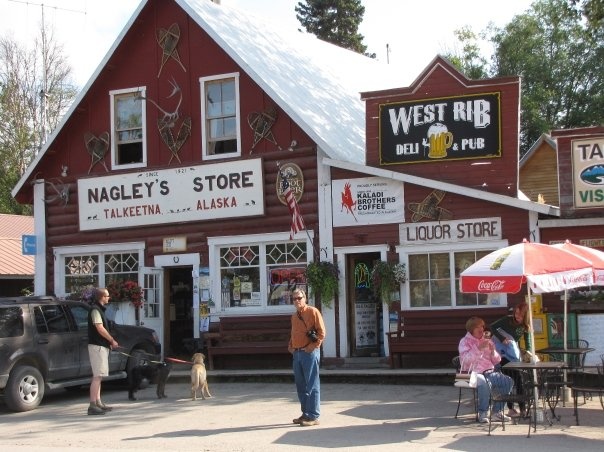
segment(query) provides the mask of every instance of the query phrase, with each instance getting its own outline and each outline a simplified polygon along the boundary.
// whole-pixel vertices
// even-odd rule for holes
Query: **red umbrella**
[[[583,258],[592,264],[594,271],[594,285],[604,286],[604,252],[591,248],[571,243],[568,239],[565,243],[552,245],[556,248],[566,251]],[[569,291],[565,290],[564,297],[564,329],[563,333],[564,349],[566,350],[567,346],[567,342],[568,292]]]
[[[585,246],[574,244],[566,239],[565,243],[552,245],[554,247],[574,254],[588,261],[592,264],[594,271],[594,280],[593,285],[604,286],[604,252]]]
[[[480,259],[463,271],[460,276],[460,288],[462,292],[483,293],[518,293],[524,283],[529,282],[529,289],[536,293],[554,292],[589,285],[593,280],[593,268],[590,262],[579,256],[549,245],[538,243],[524,242],[497,250]]]
[[[549,245],[525,241],[497,250],[480,259],[470,266],[460,274],[460,292],[483,293],[518,293],[525,282],[527,286],[529,305],[529,320],[532,329],[532,311],[530,307],[531,291],[537,293],[554,292],[589,285],[593,282],[593,268],[590,262],[576,255]],[[531,351],[535,351],[533,335],[531,333]]]

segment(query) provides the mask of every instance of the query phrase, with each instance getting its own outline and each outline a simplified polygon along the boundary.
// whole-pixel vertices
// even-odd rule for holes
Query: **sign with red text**
[[[78,180],[78,201],[80,230],[110,229],[160,224],[264,215],[264,198],[262,161],[258,159],[222,163],[160,170],[154,170]]]
[[[433,222],[400,224],[400,235],[399,239],[401,244],[405,243],[409,245],[431,243],[467,242],[500,240],[502,237],[501,218],[497,217],[490,218],[479,218],[460,220]]]
[[[333,227],[346,226],[352,226],[395,223],[404,222],[403,189],[403,183],[388,179],[376,177],[367,178],[332,180],[332,199]]]

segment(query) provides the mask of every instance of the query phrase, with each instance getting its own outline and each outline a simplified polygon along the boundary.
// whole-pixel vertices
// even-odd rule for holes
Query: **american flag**
[[[290,213],[292,217],[291,227],[290,232],[290,240],[292,240],[294,235],[301,230],[305,229],[305,225],[297,203],[287,178],[282,176],[282,184],[281,182],[282,193],[287,204]]]

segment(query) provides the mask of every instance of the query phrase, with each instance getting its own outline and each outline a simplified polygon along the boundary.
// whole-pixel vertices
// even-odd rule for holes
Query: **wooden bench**
[[[220,318],[218,331],[205,334],[207,349],[209,370],[214,370],[214,357],[221,355],[280,355],[289,354],[288,347],[291,330],[291,315],[266,315],[259,316],[251,315],[249,316],[225,316]]]
[[[487,308],[483,309],[453,309],[440,311],[430,310],[420,310],[398,311],[397,316],[397,330],[386,333],[388,340],[390,356],[390,368],[402,368],[402,355],[412,355],[432,353],[446,353],[449,358],[457,354],[459,341],[466,333],[465,324],[468,319],[473,316],[481,317],[485,322],[487,326],[494,321],[508,314],[508,308]]]

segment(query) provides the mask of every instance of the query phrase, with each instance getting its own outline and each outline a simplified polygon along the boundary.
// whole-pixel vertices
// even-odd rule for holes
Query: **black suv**
[[[0,298],[0,393],[9,409],[15,411],[26,411],[34,409],[41,403],[46,389],[75,387],[91,383],[91,369],[88,353],[88,313],[91,307],[83,302],[62,300],[49,296],[30,297]],[[119,325],[109,321],[109,330],[120,346],[119,350],[110,352],[109,365],[110,375],[103,380],[114,380],[126,378],[128,371],[142,359],[157,360],[161,358],[161,346],[155,331],[149,328],[127,325]]]

